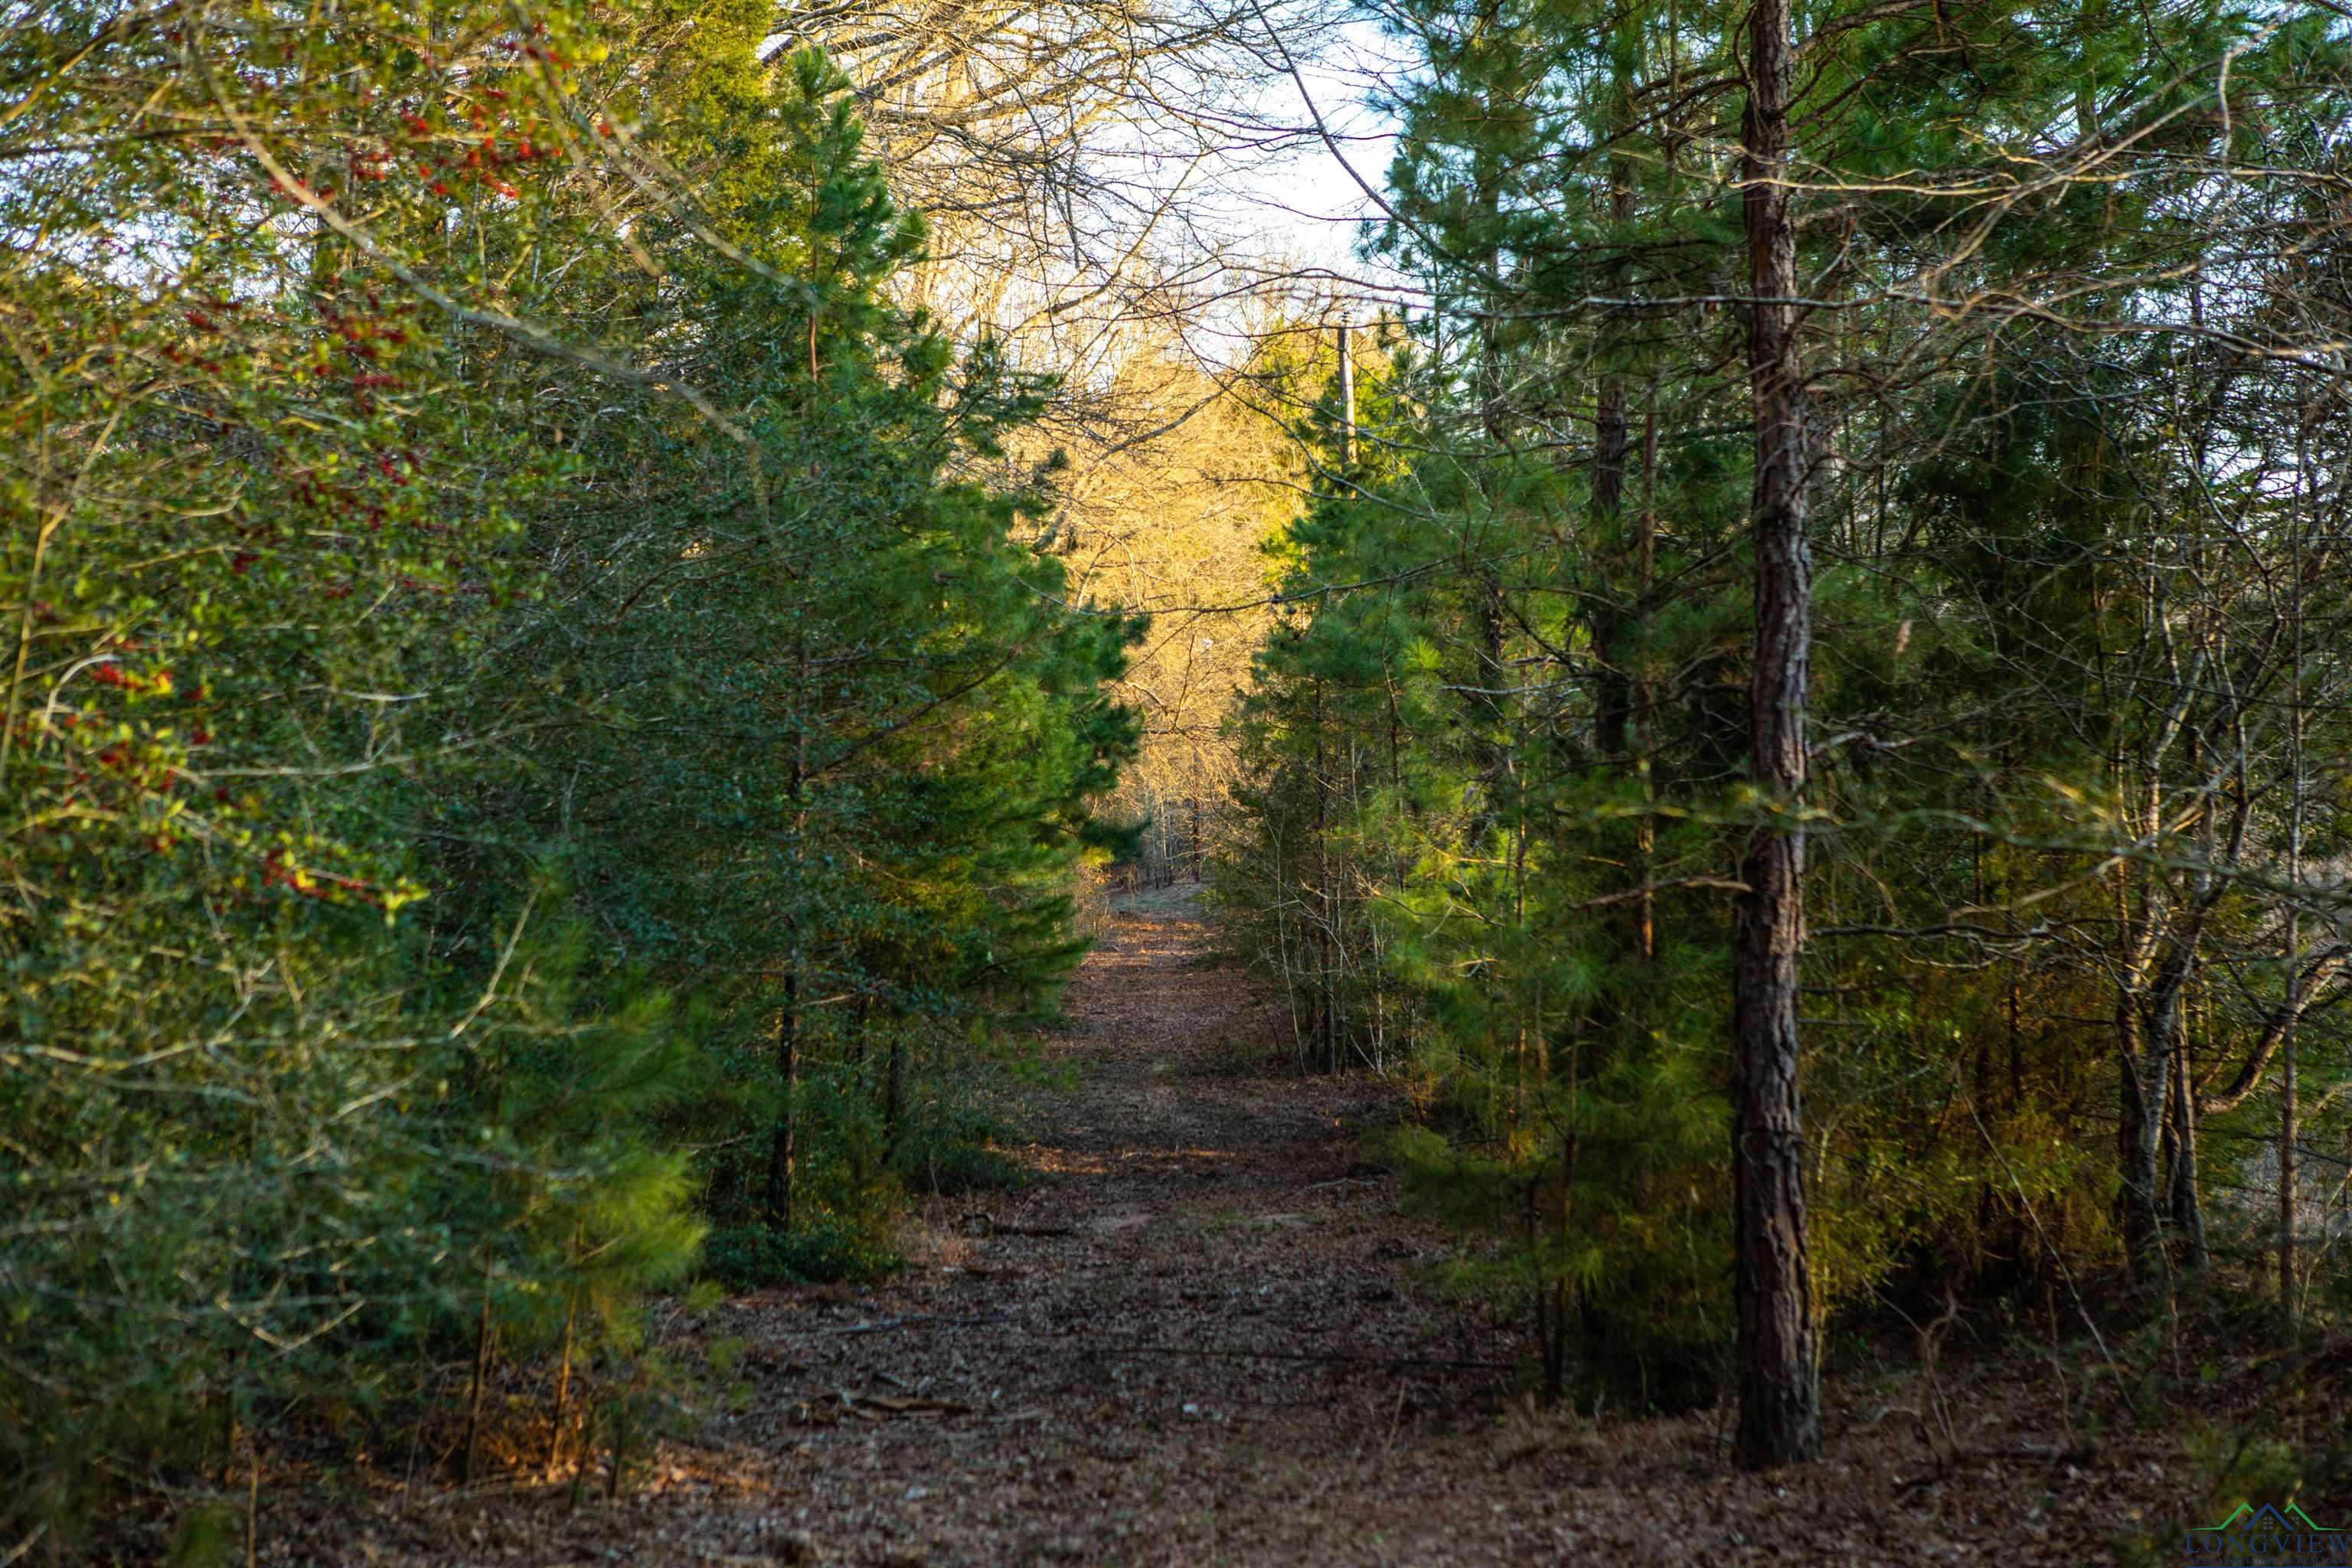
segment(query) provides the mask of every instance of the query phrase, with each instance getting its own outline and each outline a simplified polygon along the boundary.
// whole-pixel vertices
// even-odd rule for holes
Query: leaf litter
[[[1367,1076],[1297,1077],[1276,1061],[1274,1018],[1241,970],[1210,962],[1211,933],[1186,900],[1165,894],[1126,900],[1074,984],[1052,1054],[1079,1069],[1076,1089],[1031,1091],[1025,1162],[1043,1180],[1015,1193],[931,1200],[911,1221],[904,1274],[873,1289],[782,1289],[730,1301],[694,1331],[743,1341],[751,1396],[690,1440],[664,1442],[650,1475],[616,1500],[572,1504],[562,1485],[442,1492],[393,1484],[276,1492],[257,1521],[255,1563],[640,1564],[1103,1565],[1932,1564],[1983,1561],[2053,1568],[2111,1561],[2116,1542],[2197,1515],[2204,1488],[2171,1433],[2121,1428],[2084,1443],[2045,1363],[1947,1372],[1938,1397],[1959,1415],[1943,1439],[1907,1412],[1927,1403],[1911,1373],[1832,1378],[1825,1391],[1825,1460],[1802,1471],[1740,1476],[1724,1461],[1727,1411],[1620,1420],[1538,1408],[1527,1396],[1518,1330],[1433,1288],[1449,1238],[1403,1208],[1394,1178],[1365,1160],[1365,1138],[1407,1113],[1400,1088]]]

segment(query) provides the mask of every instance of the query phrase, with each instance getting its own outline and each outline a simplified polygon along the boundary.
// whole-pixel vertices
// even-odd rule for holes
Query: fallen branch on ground
[[[1364,1356],[1330,1352],[1143,1345],[1083,1346],[1093,1352],[1107,1355],[1144,1354],[1220,1359],[1266,1359],[1385,1367],[1426,1367],[1450,1370],[1517,1371],[1513,1364],[1455,1358]]]
[[[968,1234],[980,1237],[1001,1235],[1021,1237],[1063,1237],[1076,1234],[1075,1227],[1068,1226],[1032,1226],[999,1223],[987,1214],[976,1213],[961,1216],[958,1223],[967,1228]]]
[[[1009,1321],[1011,1316],[1002,1311],[965,1316],[937,1314],[914,1314],[877,1321],[863,1321],[856,1324],[821,1331],[826,1334],[839,1336],[885,1331],[916,1324],[932,1323],[951,1326],[968,1326]]]

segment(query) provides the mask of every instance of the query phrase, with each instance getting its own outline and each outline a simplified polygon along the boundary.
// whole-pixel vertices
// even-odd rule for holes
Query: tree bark
[[[894,1159],[898,1151],[903,1127],[905,1106],[905,1030],[894,1028],[886,1064],[883,1102],[886,1155]]]
[[[1619,559],[1623,493],[1629,445],[1624,378],[1613,374],[1602,376],[1598,388],[1590,510],[1593,548],[1606,559]],[[1595,618],[1594,635],[1596,726],[1600,753],[1613,766],[1630,766],[1632,750],[1629,736],[1633,707],[1633,684],[1622,644],[1631,617],[1610,592],[1603,592]]]
[[[788,962],[777,1026],[776,1053],[781,1100],[772,1130],[765,1191],[765,1210],[768,1226],[781,1236],[792,1229],[799,1068],[799,968],[796,952]]]
[[[486,1277],[479,1312],[461,1463],[460,1484],[471,1485],[477,1472],[483,1398],[489,1362],[492,1318],[488,1284]]]
[[[2299,1175],[2297,1163],[2299,1099],[2297,1011],[2293,992],[2303,963],[2301,914],[2305,793],[2304,710],[2305,659],[2304,626],[2304,520],[2299,510],[2294,523],[2291,563],[2292,696],[2289,710],[2289,743],[2291,762],[2288,837],[2288,878],[2293,889],[2286,911],[2287,1022],[2281,1061],[2280,1113],[2278,1134],[2278,1280],[2282,1337],[2290,1347],[2299,1340],[2297,1235]],[[2305,404],[2305,418],[2297,429],[2298,493],[2303,474],[2311,472],[2307,445],[2311,405]]]
[[[1635,768],[1642,786],[1644,812],[1637,821],[1636,840],[1640,893],[1637,909],[1638,957],[1644,965],[1656,961],[1654,867],[1657,791],[1654,764],[1656,749],[1654,686],[1644,667],[1637,666],[1634,689]],[[1646,648],[1654,611],[1656,530],[1655,482],[1658,447],[1654,382],[1645,410],[1643,466],[1644,498],[1638,539],[1636,613],[1642,641]]]
[[[2118,1184],[2116,1218],[2127,1260],[2143,1280],[2159,1279],[2163,1268],[2158,1166],[2166,1061],[2163,1050],[2148,1048],[2147,1021],[2138,998],[2126,991],[2118,995],[2116,1015],[2120,1092],[2117,1134]]]
[[[2166,1217],[2177,1194],[2161,1175],[2167,1155],[2176,1160],[2181,1121],[2174,1106],[2176,1092],[2190,1092],[2186,1078],[2178,1071],[2182,998],[2190,975],[2206,906],[2200,904],[2144,990],[2122,989],[2118,996],[2121,1099],[2118,1124],[2118,1226],[2131,1267],[2145,1282],[2157,1283],[2164,1279],[2168,1262],[2164,1254]]]
[[[1803,937],[1801,804],[1808,769],[1804,727],[1810,644],[1811,564],[1806,531],[1806,420],[1795,340],[1796,247],[1787,184],[1792,57],[1790,0],[1759,0],[1751,11],[1743,177],[1751,295],[1748,354],[1754,426],[1752,492],[1755,616],[1750,698],[1750,777],[1771,799],[1744,858],[1734,932],[1733,1101],[1734,1247],[1740,1401],[1734,1460],[1750,1470],[1816,1458],[1820,1432],[1815,1335],[1804,1205],[1798,1022],[1799,963]]]
[[[786,917],[787,952],[776,1034],[776,1063],[780,1082],[780,1103],[773,1126],[765,1187],[765,1212],[768,1226],[781,1237],[792,1229],[800,1064],[801,987],[803,959],[800,928],[796,917]],[[787,778],[787,802],[793,813],[793,855],[796,863],[803,847],[806,826],[807,742],[804,731],[796,737]]]
[[[1339,463],[1343,475],[1354,468],[1356,452],[1356,408],[1354,364],[1351,339],[1351,323],[1343,317],[1337,329],[1338,371],[1339,411]]]
[[[1590,497],[1593,552],[1614,563],[1622,547],[1623,499],[1629,447],[1625,376],[1612,366],[1601,375],[1596,391],[1595,434]],[[1612,764],[1627,765],[1631,758],[1628,731],[1633,715],[1633,682],[1622,643],[1632,616],[1611,590],[1600,595],[1594,635],[1596,668],[1596,725],[1601,752]],[[1634,209],[1631,174],[1622,159],[1613,160],[1610,173],[1610,214],[1620,226],[1630,223]],[[1628,89],[1621,72],[1612,101],[1622,101]]]
[[[2189,1028],[2185,1008],[2175,1013],[2167,1103],[2167,1136],[2171,1156],[2168,1173],[2167,1216],[2179,1245],[2183,1267],[2191,1272],[2202,1272],[2210,1263],[2210,1251],[2199,1186],[2196,1104],[2189,1058]]]

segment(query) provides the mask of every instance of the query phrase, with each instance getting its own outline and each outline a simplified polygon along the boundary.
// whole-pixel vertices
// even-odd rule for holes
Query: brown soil
[[[1124,900],[1067,999],[1072,1026],[1051,1047],[1076,1069],[1077,1086],[1031,1096],[1033,1186],[927,1205],[909,1235],[910,1267],[887,1288],[776,1291],[729,1303],[696,1331],[744,1339],[749,1400],[689,1443],[672,1443],[630,1496],[568,1507],[562,1487],[488,1493],[407,1492],[263,1510],[258,1561],[363,1563],[1009,1564],[1948,1563],[2075,1564],[2109,1561],[2112,1542],[2198,1514],[2202,1492],[2169,1438],[2074,1435],[2031,1379],[1980,1378],[1932,1444],[1933,1401],[1914,1376],[1834,1384],[1824,1465],[1769,1478],[1729,1474],[1714,1415],[1601,1422],[1538,1414],[1519,1396],[1521,1344],[1433,1286],[1444,1238],[1402,1211],[1394,1179],[1366,1161],[1366,1134],[1402,1114],[1396,1089],[1377,1080],[1291,1077],[1271,1057],[1276,1032],[1238,972],[1205,962],[1210,935],[1180,895]]]

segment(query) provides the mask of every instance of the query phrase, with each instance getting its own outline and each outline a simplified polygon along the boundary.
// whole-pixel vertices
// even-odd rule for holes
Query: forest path
[[[1399,1089],[1366,1077],[1303,1078],[1278,1071],[1277,1029],[1242,973],[1212,958],[1212,934],[1182,892],[1123,900],[1066,997],[1070,1026],[1049,1039],[1046,1056],[1076,1081],[1024,1095],[1031,1185],[928,1202],[903,1237],[909,1267],[884,1285],[768,1291],[731,1301],[672,1339],[691,1361],[698,1342],[741,1339],[740,1399],[692,1442],[671,1442],[619,1502],[564,1507],[561,1485],[502,1497],[442,1497],[374,1518],[361,1542],[320,1541],[320,1562],[859,1565],[864,1568],[1183,1565],[1916,1564],[1983,1561],[2046,1566],[2105,1562],[2116,1533],[2167,1516],[2169,1482],[2153,1447],[2122,1441],[2077,1467],[2048,1458],[2060,1438],[2011,1388],[1999,1415],[1962,1403],[1955,1426],[1984,1460],[1938,1468],[1904,1407],[1927,1403],[1908,1373],[1831,1384],[1827,1463],[1769,1478],[1730,1474],[1711,1415],[1606,1422],[1536,1412],[1515,1394],[1519,1341],[1433,1288],[1446,1237],[1404,1212],[1394,1177],[1365,1161],[1367,1134],[1402,1114]]]
[[[1185,889],[1123,899],[1065,998],[1069,1025],[1046,1047],[1075,1082],[1028,1095],[1022,1158],[1040,1177],[1034,1185],[929,1203],[906,1274],[853,1302],[767,1301],[740,1325],[760,1363],[806,1367],[789,1379],[821,1417],[843,1391],[949,1401],[970,1409],[803,1427],[797,1407],[772,1406],[747,1420],[786,1419],[762,1439],[793,1451],[782,1511],[830,1561],[942,1564],[1527,1562],[1542,1552],[1535,1513],[1465,1520],[1459,1475],[1432,1474],[1434,1496],[1405,1486],[1397,1457],[1435,1431],[1490,1424],[1515,1355],[1509,1339],[1414,1287],[1414,1275],[1446,1254],[1441,1233],[1402,1216],[1393,1178],[1364,1160],[1366,1131],[1395,1122],[1402,1109],[1394,1087],[1362,1078],[1313,1079],[1277,1072],[1276,1029],[1242,973],[1212,958],[1212,935]]]

